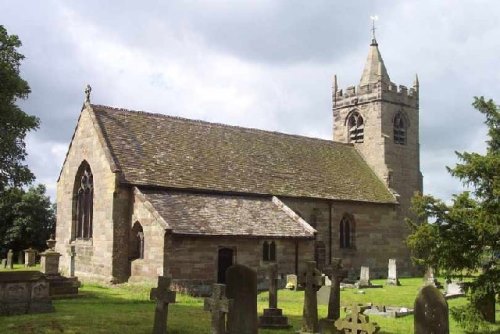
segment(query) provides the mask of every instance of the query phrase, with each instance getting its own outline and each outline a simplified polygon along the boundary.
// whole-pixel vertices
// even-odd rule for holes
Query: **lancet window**
[[[76,223],[75,234],[76,238],[87,239],[92,238],[93,228],[93,176],[90,167],[87,163],[82,164],[83,169],[78,180],[79,184],[76,195]]]

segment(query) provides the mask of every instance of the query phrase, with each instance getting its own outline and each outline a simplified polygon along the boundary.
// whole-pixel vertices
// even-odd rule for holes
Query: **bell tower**
[[[350,143],[356,148],[377,175],[395,195],[400,204],[401,218],[407,216],[411,198],[416,190],[422,192],[422,178],[420,170],[419,153],[419,89],[418,76],[410,89],[402,85],[398,86],[391,81],[379,50],[377,41],[373,35],[364,69],[358,86],[349,86],[344,90],[338,88],[336,74],[333,83],[333,125],[334,141]]]

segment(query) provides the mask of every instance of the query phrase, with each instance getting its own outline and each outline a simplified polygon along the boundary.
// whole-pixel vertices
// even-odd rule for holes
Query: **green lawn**
[[[148,300],[151,286],[126,284],[115,286],[105,286],[86,284],[80,290],[82,295],[78,298],[53,301],[56,313],[4,317],[0,317],[0,333],[121,333],[151,333],[154,311],[154,304]],[[178,333],[195,334],[210,333],[209,314],[203,310],[203,299],[178,294],[176,303],[169,306],[168,333]],[[412,279],[401,279],[402,287],[387,287],[376,289],[365,289],[365,294],[357,294],[355,289],[342,291],[341,296],[342,304],[374,302],[391,306],[400,306],[413,307],[413,302],[422,281],[419,277]],[[294,333],[300,327],[302,310],[303,292],[279,290],[279,306],[289,318],[293,328],[289,330],[262,330],[258,333]],[[381,327],[380,333],[413,333],[413,316],[395,319],[371,316],[371,320],[377,322]],[[267,293],[260,293],[258,297],[259,315],[267,304],[268,298]],[[464,333],[451,318],[451,333]],[[451,306],[465,303],[464,297],[448,301]],[[326,316],[327,309],[325,305],[319,305],[320,318]],[[500,333],[500,322],[490,328]],[[374,280],[374,283],[382,284],[384,280]]]

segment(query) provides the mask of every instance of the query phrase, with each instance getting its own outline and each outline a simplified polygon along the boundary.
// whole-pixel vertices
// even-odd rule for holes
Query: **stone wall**
[[[350,202],[281,198],[286,204],[302,216],[306,221],[310,222],[312,217],[316,217],[317,241],[322,241],[326,247],[326,263],[330,257],[343,259],[344,266],[350,271],[350,276],[359,276],[360,266],[369,266],[372,277],[387,277],[388,258],[393,258],[397,259],[399,275],[410,275],[411,265],[407,248],[404,243],[406,235],[406,229],[401,228],[398,212],[398,205],[376,204],[357,202]],[[340,222],[345,213],[352,216],[355,224],[354,239],[354,247],[346,249],[340,248]]]
[[[62,256],[60,262],[61,271],[67,274],[70,261],[68,253],[70,243],[74,245],[76,253],[75,262],[75,275],[84,278],[90,278],[108,281],[115,281],[112,271],[114,240],[113,205],[116,186],[116,174],[113,172],[109,157],[102,144],[102,140],[96,130],[95,118],[88,110],[84,109],[81,114],[58,181],[57,188],[57,214],[56,237],[58,241],[56,249]],[[74,197],[75,180],[78,169],[84,160],[90,165],[93,176],[94,190],[93,229],[93,238],[87,240],[75,239],[73,212],[75,208]]]

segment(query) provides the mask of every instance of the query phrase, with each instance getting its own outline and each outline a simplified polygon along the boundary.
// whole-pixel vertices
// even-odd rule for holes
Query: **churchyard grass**
[[[55,313],[0,317],[1,333],[110,333],[150,333],[152,328],[155,304],[149,300],[149,292],[153,285],[124,284],[115,286],[105,286],[94,284],[85,284],[80,290],[80,298],[54,300]],[[177,303],[169,305],[168,324],[168,334],[195,334],[210,333],[209,313],[203,310],[203,299],[191,297],[183,294],[177,294]],[[372,289],[363,289],[366,294],[357,294],[357,289],[347,289],[341,292],[341,300],[343,305],[355,302],[365,303],[370,302],[391,306],[403,306],[412,308],[418,289],[422,283],[422,278],[402,278],[400,287],[390,286]],[[259,333],[271,334],[294,333],[300,327],[304,292],[278,290],[278,307],[282,308],[294,328],[287,330],[260,330]],[[382,334],[413,333],[413,316],[407,316],[399,319],[370,316],[370,320],[375,321],[380,325]],[[263,292],[258,295],[258,311],[260,315],[268,303],[268,292]],[[465,333],[450,317],[450,333]],[[448,300],[450,307],[465,304],[465,298]],[[319,315],[324,318],[327,313],[327,305],[319,305]],[[500,326],[498,322],[490,328],[500,334]],[[372,280],[376,284],[383,284],[385,280]]]

